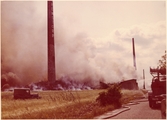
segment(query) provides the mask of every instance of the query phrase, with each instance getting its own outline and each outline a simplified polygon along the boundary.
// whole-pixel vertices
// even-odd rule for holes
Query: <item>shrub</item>
[[[96,100],[96,101],[100,103],[100,105],[104,106],[113,104],[115,107],[120,107],[121,105],[121,104],[120,100],[122,95],[120,89],[119,85],[118,84],[114,84],[105,92],[103,92],[99,93],[99,95]]]

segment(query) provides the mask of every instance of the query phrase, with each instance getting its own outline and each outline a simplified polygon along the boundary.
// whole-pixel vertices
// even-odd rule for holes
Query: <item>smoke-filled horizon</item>
[[[87,6],[87,13],[90,8],[88,6],[96,8],[97,2],[83,2],[84,5],[75,9],[75,5],[81,5],[76,2],[58,2],[54,1],[54,21],[55,45],[56,59],[56,79],[60,79],[62,77],[67,76],[74,79],[75,81],[82,82],[89,79],[92,83],[97,84],[100,80],[104,80],[106,82],[118,82],[129,79],[136,78],[141,79],[141,75],[135,71],[133,65],[132,46],[131,39],[134,38],[135,42],[137,69],[139,70],[149,62],[152,65],[156,66],[155,64],[165,50],[165,22],[162,20],[155,23],[145,24],[144,23],[137,25],[129,26],[128,29],[123,28],[111,29],[108,35],[104,35],[104,37],[96,37],[89,32],[90,29],[96,33],[96,29],[103,29],[95,26],[85,22],[91,21],[95,22],[99,26],[97,21],[92,18],[86,18],[91,16],[91,12],[86,14],[80,9]],[[3,1],[1,4],[1,29],[1,55],[2,63],[1,61],[2,78],[8,80],[13,80],[25,85],[34,82],[45,80],[47,80],[47,8],[46,1],[40,2],[7,2]],[[99,15],[99,19],[105,18],[104,11],[96,14]],[[157,53],[149,57],[149,51],[156,49]],[[149,60],[156,56],[157,58],[153,61]],[[157,42],[160,37],[163,42]],[[90,25],[86,29],[82,26]],[[72,4],[74,8],[70,8]],[[161,49],[158,47],[161,46]]]

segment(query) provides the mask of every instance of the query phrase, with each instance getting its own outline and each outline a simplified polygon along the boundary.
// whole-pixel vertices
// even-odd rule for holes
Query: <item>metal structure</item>
[[[48,31],[48,79],[49,83],[51,83],[55,81],[56,77],[55,62],[55,51],[54,36],[54,27],[53,12],[53,1],[47,1],[47,10],[48,8],[47,15],[48,15],[47,20],[48,22],[47,23],[48,27],[47,25]]]

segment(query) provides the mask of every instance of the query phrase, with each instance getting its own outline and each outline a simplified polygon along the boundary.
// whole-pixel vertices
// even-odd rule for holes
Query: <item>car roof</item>
[[[16,88],[13,90],[31,90],[28,88]]]

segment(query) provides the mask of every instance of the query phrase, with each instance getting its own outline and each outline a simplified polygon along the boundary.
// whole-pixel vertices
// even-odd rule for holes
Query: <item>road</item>
[[[139,102],[139,104],[134,105],[130,105],[130,110],[125,111],[113,117],[110,118],[114,119],[161,119],[161,111],[158,109],[151,109],[149,106],[149,105],[148,101],[143,101],[145,102]]]
[[[136,100],[131,103],[124,105],[125,106],[118,109],[111,111],[99,116],[95,117],[95,119],[162,119],[161,117],[161,113],[160,109],[151,109],[149,106],[148,99],[145,98],[145,99]]]

